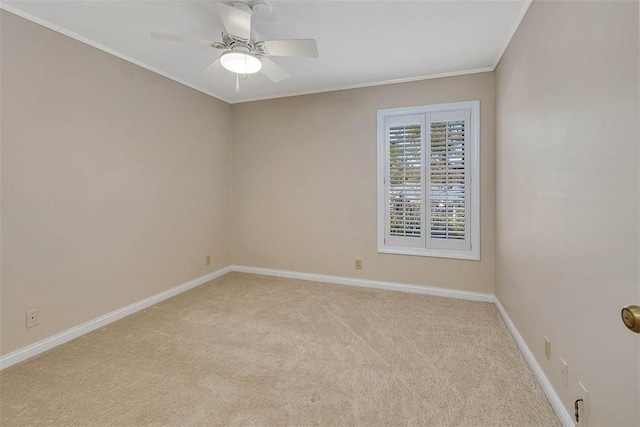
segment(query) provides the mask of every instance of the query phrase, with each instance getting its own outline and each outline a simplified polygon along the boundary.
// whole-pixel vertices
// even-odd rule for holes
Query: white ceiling
[[[291,78],[276,84],[260,74],[248,76],[247,81],[241,83],[240,93],[235,92],[235,74],[224,71],[214,77],[201,73],[221,52],[212,48],[150,39],[150,31],[159,31],[219,41],[223,26],[215,10],[214,1],[97,1],[3,1],[3,8],[221,99],[231,103],[402,81],[493,70],[529,6],[530,0],[358,1],[317,1],[311,0],[273,1],[273,14],[268,17],[254,16],[253,27],[261,40],[291,38],[316,38],[319,50],[320,58],[289,58],[275,57],[274,61],[293,74]]]

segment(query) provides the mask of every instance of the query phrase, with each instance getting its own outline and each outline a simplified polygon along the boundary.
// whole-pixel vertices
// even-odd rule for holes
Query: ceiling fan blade
[[[227,33],[241,39],[248,40],[250,39],[251,31],[251,14],[240,9],[221,3],[215,3]]]
[[[273,40],[263,41],[256,43],[257,49],[264,50],[269,56],[309,57],[318,57],[318,50],[316,41],[313,39],[291,39],[287,40]]]
[[[171,41],[188,43],[192,44],[196,44],[220,49],[224,49],[227,47],[223,44],[218,42],[197,38],[183,36],[160,32],[155,32],[151,32],[151,37],[154,39]]]
[[[265,57],[261,57],[260,60],[262,64],[261,72],[268,78],[275,83],[282,81],[290,77],[292,75],[281,67],[271,60]]]

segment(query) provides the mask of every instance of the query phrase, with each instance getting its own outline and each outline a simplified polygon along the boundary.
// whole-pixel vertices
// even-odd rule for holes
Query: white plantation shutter
[[[410,116],[388,117],[386,121],[386,143],[387,171],[385,179],[386,186],[387,224],[387,237],[390,244],[404,246],[423,247],[425,242],[424,175],[424,139],[425,119],[424,115],[408,115]]]
[[[469,226],[469,179],[468,138],[467,127],[470,117],[470,110],[430,113],[429,182],[429,246],[433,248],[470,250]]]
[[[470,101],[450,104],[385,110],[378,111],[379,187],[379,252],[470,259],[479,259],[479,172],[479,101]]]

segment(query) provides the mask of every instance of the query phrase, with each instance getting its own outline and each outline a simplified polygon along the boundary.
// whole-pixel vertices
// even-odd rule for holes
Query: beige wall
[[[2,194],[1,350],[2,355],[224,266],[234,264],[416,284],[491,293],[495,291],[568,408],[576,397],[578,379],[591,391],[592,425],[639,424],[639,338],[624,329],[618,317],[621,305],[640,302],[638,232],[638,3],[534,2],[496,72],[248,103],[231,106],[5,12],[1,13],[2,152],[0,173]],[[481,262],[376,253],[376,109],[471,100],[481,100]],[[36,308],[41,310],[41,326],[25,330],[23,312]],[[564,390],[559,375],[559,356],[570,362],[570,388]],[[545,334],[553,340],[552,362],[544,360],[542,341]],[[364,260],[363,271],[353,269],[356,257]],[[497,161],[493,128],[497,117]],[[207,254],[212,255],[212,266],[203,265]]]
[[[227,104],[3,11],[1,15],[2,136],[2,320],[1,353],[9,352],[230,264],[227,225],[230,221],[231,181],[230,108]],[[39,308],[41,325],[25,330],[25,311]],[[205,267],[205,256],[211,254],[212,264]]]
[[[573,401],[579,397],[577,381],[582,381],[589,391],[591,408],[590,425],[640,425],[640,336],[625,329],[619,315],[622,305],[640,303],[638,202],[639,188],[639,89],[638,2],[542,2],[534,1],[496,71],[497,135],[497,295],[571,414]],[[569,389],[563,387],[560,372],[560,356],[569,363]],[[543,340],[546,334],[552,340],[552,360],[545,360]]]
[[[234,264],[422,285],[494,293],[494,73],[479,74],[239,104],[232,105],[234,221],[233,258]],[[377,253],[377,205],[376,114],[378,109],[474,100],[481,100],[481,261],[468,261]],[[354,270],[355,258],[363,259],[363,271]]]

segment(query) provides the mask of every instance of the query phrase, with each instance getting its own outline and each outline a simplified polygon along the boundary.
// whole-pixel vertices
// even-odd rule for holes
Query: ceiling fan
[[[271,4],[265,0],[251,0],[247,1],[234,1],[229,4],[216,3],[216,7],[224,26],[221,42],[158,32],[152,32],[151,37],[155,39],[183,42],[201,45],[225,51],[203,71],[205,72],[213,71],[221,67],[236,74],[236,90],[239,90],[237,76],[261,72],[272,81],[277,83],[290,77],[290,73],[267,57],[274,56],[301,57],[318,57],[317,45],[315,39],[294,39],[257,41],[252,39],[251,23],[252,15],[267,15],[271,13]]]

